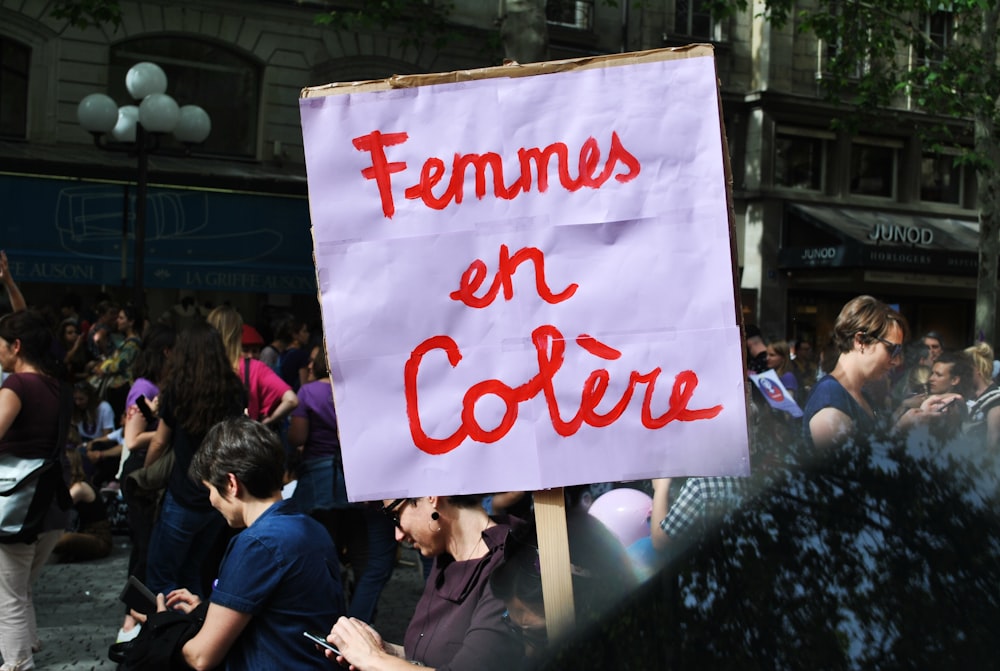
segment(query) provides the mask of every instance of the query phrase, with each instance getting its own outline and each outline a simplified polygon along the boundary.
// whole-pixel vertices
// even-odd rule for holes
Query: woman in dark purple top
[[[342,659],[361,671],[389,669],[414,669],[417,665],[459,671],[509,671],[518,667],[524,652],[522,644],[503,621],[504,603],[491,592],[489,581],[490,574],[503,561],[503,545],[511,526],[507,521],[490,519],[482,508],[480,496],[428,497],[386,500],[384,511],[393,517],[397,528],[396,539],[410,541],[425,557],[434,557],[434,565],[406,632],[404,646],[384,642],[376,631],[359,620],[340,618],[326,639],[342,652]]]
[[[22,311],[0,318],[0,366],[8,375],[0,388],[0,453],[11,454],[23,459],[50,458],[61,451],[59,432],[61,405],[59,380],[49,375],[43,364],[51,346],[51,334],[44,319],[32,312]],[[30,586],[45,563],[67,522],[68,514],[60,510],[54,500],[41,532],[32,542],[0,542],[0,573],[4,574],[0,586],[0,651],[4,668],[34,669],[33,651],[39,643]],[[40,478],[62,478],[61,470],[52,468]]]

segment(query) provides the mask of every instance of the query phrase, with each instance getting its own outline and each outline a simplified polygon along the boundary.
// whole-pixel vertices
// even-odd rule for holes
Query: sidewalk
[[[113,643],[124,614],[124,608],[117,598],[127,578],[127,566],[130,547],[127,538],[115,535],[112,555],[102,560],[75,564],[50,564],[45,566],[35,586],[34,597],[42,649],[35,657],[36,669],[56,671],[114,671],[115,665],[107,659],[107,647]],[[402,559],[412,565],[398,565],[382,596],[374,625],[388,641],[402,642],[404,632],[423,587],[423,580],[415,550],[403,550]]]

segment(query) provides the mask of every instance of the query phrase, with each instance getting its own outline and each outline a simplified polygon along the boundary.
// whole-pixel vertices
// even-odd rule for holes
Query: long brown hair
[[[195,323],[179,334],[168,361],[168,370],[163,388],[164,398],[169,400],[180,426],[193,435],[203,435],[211,426],[246,406],[245,393],[242,381],[237,377],[227,356],[221,337],[215,329],[205,323]]]

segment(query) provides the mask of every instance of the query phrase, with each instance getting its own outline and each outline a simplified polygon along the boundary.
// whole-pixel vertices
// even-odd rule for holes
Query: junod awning
[[[978,226],[976,222],[953,218],[890,213],[866,209],[797,204],[787,206],[787,228],[794,243],[779,250],[779,268],[786,269],[831,267],[906,270],[940,274],[974,275],[978,267]]]

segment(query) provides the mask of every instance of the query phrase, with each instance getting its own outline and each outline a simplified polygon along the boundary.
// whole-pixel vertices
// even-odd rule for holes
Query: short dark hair
[[[263,425],[245,416],[240,416],[226,419],[214,425],[207,433],[191,463],[188,475],[197,482],[208,482],[219,491],[224,491],[228,481],[228,474],[232,473],[253,498],[263,499],[281,490],[283,483],[285,456],[278,434]]]
[[[942,336],[937,332],[932,330],[927,332],[921,337],[920,341],[922,344],[925,339],[929,338],[937,340],[939,345],[944,349],[944,340]]]
[[[951,365],[950,373],[952,377],[957,377],[961,380],[957,386],[956,391],[964,396],[968,395],[972,389],[973,362],[970,356],[961,351],[944,351],[934,362],[934,364],[939,364]]]
[[[46,372],[52,372],[51,352],[52,334],[48,323],[41,314],[33,310],[25,310],[6,315],[0,319],[0,337],[12,344],[16,340],[20,340],[20,357],[28,363],[42,369]]]
[[[842,309],[835,323],[833,336],[841,353],[850,352],[854,347],[855,337],[860,334],[862,344],[871,344],[886,334],[893,323],[900,328],[904,342],[907,336],[908,326],[906,319],[897,311],[887,304],[871,296],[863,295],[850,300]]]
[[[578,512],[567,515],[567,534],[577,623],[583,625],[595,622],[635,586],[635,579],[627,553],[618,540],[600,521],[586,513]],[[535,523],[530,523],[513,529],[506,537],[503,552],[504,562],[493,571],[490,578],[491,589],[496,597],[506,602],[517,599],[537,614],[544,615],[544,610],[539,555]]]

